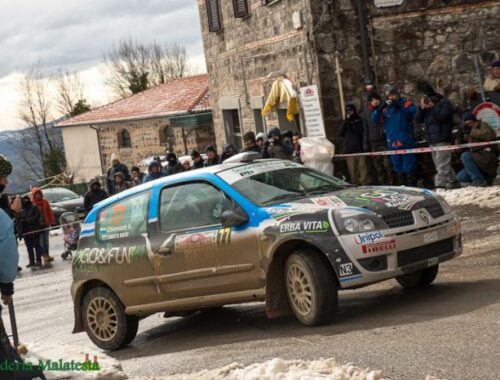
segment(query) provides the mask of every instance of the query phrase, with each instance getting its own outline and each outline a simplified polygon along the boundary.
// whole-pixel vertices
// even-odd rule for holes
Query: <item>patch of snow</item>
[[[488,187],[468,187],[451,190],[438,189],[437,193],[443,197],[451,206],[467,205],[475,205],[479,207],[498,208],[500,207],[500,186],[492,186]]]
[[[277,358],[271,360],[263,363],[256,363],[246,367],[237,363],[233,363],[221,368],[212,370],[205,370],[197,373],[187,374],[182,374],[159,378],[155,377],[156,380],[196,380],[201,379],[205,380],[214,379],[239,380],[323,380],[382,380],[386,379],[381,371],[377,370],[363,369],[357,367],[352,364],[340,365],[332,358],[309,361],[299,360],[291,360],[287,361]]]
[[[82,362],[89,360],[93,362],[95,358],[101,370],[97,371],[44,371],[44,374],[48,380],[63,379],[90,380],[124,380],[129,378],[124,372],[119,361],[95,349],[62,345],[48,345],[35,343],[27,345],[28,353],[22,358],[27,362],[38,365],[40,359],[45,363],[48,359],[52,362],[58,362],[60,359],[65,362],[71,363],[71,361]]]
[[[499,231],[500,229],[500,225],[493,225],[488,227],[487,226],[486,231],[490,232]]]

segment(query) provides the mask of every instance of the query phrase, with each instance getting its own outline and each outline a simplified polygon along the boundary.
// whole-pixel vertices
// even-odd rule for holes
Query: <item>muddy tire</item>
[[[86,294],[83,301],[82,310],[82,317],[86,333],[94,344],[103,349],[108,350],[116,350],[127,346],[135,337],[137,333],[139,319],[134,316],[126,316],[124,307],[116,295],[110,289],[103,287],[95,287]]]
[[[297,319],[303,324],[309,326],[316,326],[328,323],[332,320],[337,308],[338,301],[337,294],[337,283],[332,272],[327,266],[324,261],[319,258],[315,252],[304,250],[293,252],[287,259],[285,265],[285,285],[287,297],[290,306]]]
[[[439,264],[414,272],[403,275],[396,277],[397,282],[404,288],[413,288],[424,287],[430,285],[434,281],[437,276],[439,269]]]

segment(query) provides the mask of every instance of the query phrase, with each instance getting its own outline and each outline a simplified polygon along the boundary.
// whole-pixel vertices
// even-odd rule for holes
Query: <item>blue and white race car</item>
[[[278,160],[252,160],[249,154],[222,165],[178,174],[136,187],[99,203],[88,215],[83,225],[78,250],[73,260],[72,292],[75,316],[75,332],[85,331],[96,345],[104,349],[116,349],[126,346],[135,338],[140,318],[161,311],[173,316],[188,311],[250,301],[265,301],[267,316],[272,317],[292,312],[303,324],[312,326],[330,322],[337,311],[337,290],[361,287],[394,277],[403,287],[417,287],[430,284],[437,276],[439,263],[462,254],[461,227],[458,219],[441,197],[427,190],[399,187],[356,187],[293,162]]]

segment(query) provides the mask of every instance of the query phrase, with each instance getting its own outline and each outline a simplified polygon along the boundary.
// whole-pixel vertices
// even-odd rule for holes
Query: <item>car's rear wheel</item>
[[[413,272],[396,277],[397,282],[404,288],[413,288],[422,287],[426,286],[430,284],[436,279],[439,269],[439,264],[433,266],[414,272]]]
[[[297,319],[303,324],[309,326],[321,325],[329,322],[333,317],[337,308],[338,299],[337,296],[337,284],[332,273],[321,259],[314,252],[302,250],[291,254],[286,261],[285,268],[285,282],[287,297],[290,305]]]
[[[110,289],[103,287],[95,287],[86,294],[83,301],[82,314],[85,329],[92,342],[102,349],[109,350],[114,350],[122,348],[128,345],[135,337],[137,333],[139,320],[138,317],[126,315],[124,307],[119,299]]]

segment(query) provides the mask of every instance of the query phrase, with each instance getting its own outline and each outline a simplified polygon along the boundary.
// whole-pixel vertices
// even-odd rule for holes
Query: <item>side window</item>
[[[104,241],[125,238],[135,237],[147,232],[147,216],[149,196],[149,192],[136,195],[113,204],[102,210],[98,216],[98,224],[97,231],[98,239]]]
[[[162,190],[160,201],[160,227],[162,232],[166,232],[191,228],[195,228],[221,224],[220,220],[222,213],[231,208],[231,201],[226,197],[224,193],[212,186],[206,183],[191,183],[167,188]]]

